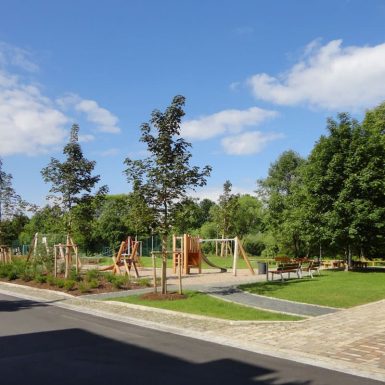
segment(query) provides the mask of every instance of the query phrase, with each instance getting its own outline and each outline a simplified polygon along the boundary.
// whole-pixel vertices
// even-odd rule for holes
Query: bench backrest
[[[291,270],[295,270],[299,269],[300,266],[299,263],[282,263],[280,264],[279,264],[277,269],[278,271]]]

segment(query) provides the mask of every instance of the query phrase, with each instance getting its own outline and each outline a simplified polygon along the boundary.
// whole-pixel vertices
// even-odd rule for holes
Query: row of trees
[[[84,158],[78,139],[79,126],[72,126],[70,141],[63,149],[65,161],[61,162],[54,157],[42,171],[44,181],[51,184],[52,203],[38,210],[30,218],[21,212],[28,206],[12,189],[10,174],[6,174],[0,161],[0,243],[8,243],[16,238],[26,243],[35,232],[63,234],[69,231],[85,251],[96,252],[103,246],[115,245],[129,234],[142,237],[156,234],[163,238],[163,249],[170,233],[192,233],[211,238],[241,236],[249,253],[272,255],[279,253],[298,256],[309,255],[359,255],[367,257],[383,256],[385,249],[385,103],[367,113],[361,124],[346,114],[339,114],[336,120],[328,119],[327,133],[318,140],[307,159],[292,151],[286,151],[271,165],[267,177],[258,181],[256,196],[232,194],[230,181],[225,182],[218,203],[206,199],[199,201],[188,197],[189,190],[204,186],[212,169],[208,166],[201,168],[190,165],[191,145],[180,137],[180,124],[184,114],[184,97],[176,96],[164,112],[154,110],[150,122],[141,126],[141,141],[146,144],[149,156],[143,160],[125,159],[125,174],[132,188],[129,194],[109,195],[106,185],[96,190],[100,177],[92,175],[96,163]]]
[[[281,249],[296,255],[305,255],[317,253],[343,254],[350,258],[352,254],[365,257],[383,256],[385,251],[385,103],[375,109],[367,112],[361,124],[345,113],[339,114],[337,120],[329,119],[327,126],[328,134],[321,137],[315,145],[308,158],[304,159],[291,150],[283,153],[275,163],[271,165],[267,178],[259,181],[258,192],[266,204],[269,228]]]

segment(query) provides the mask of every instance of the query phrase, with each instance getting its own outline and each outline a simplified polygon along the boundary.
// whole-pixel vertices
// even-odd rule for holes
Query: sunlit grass
[[[195,292],[186,292],[187,298],[174,300],[153,300],[143,299],[136,295],[113,299],[117,301],[170,310],[187,313],[213,317],[231,320],[243,320],[278,321],[290,321],[302,319],[303,318],[284,314],[260,310],[245,306],[236,304],[218,299],[203,293]]]
[[[321,271],[321,276],[314,275],[313,279],[306,277],[299,279],[292,279],[281,282],[280,280],[241,285],[241,289],[257,294],[269,296],[277,298],[333,307],[346,308],[380,300],[385,298],[385,272],[361,272],[329,271]]]

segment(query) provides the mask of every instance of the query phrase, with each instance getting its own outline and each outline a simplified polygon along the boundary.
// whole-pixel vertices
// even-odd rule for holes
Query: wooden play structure
[[[173,272],[176,273],[178,265],[182,267],[183,274],[190,274],[190,268],[198,268],[198,272],[201,273],[202,254],[200,244],[200,238],[185,234],[182,236],[177,236],[173,235]]]
[[[56,277],[58,271],[64,263],[65,267],[64,269],[65,273],[65,278],[68,278],[71,269],[74,264],[77,273],[79,272],[82,266],[78,253],[78,246],[74,243],[72,238],[68,235],[67,235],[65,244],[60,243],[54,245],[54,276]]]
[[[12,261],[11,248],[5,245],[0,245],[0,263],[7,264],[5,263],[9,263]]]
[[[135,275],[138,279],[139,273],[137,267],[140,263],[140,258],[138,254],[140,243],[141,242],[137,241],[130,237],[128,237],[127,240],[121,242],[118,253],[114,256],[112,256],[113,264],[104,268],[100,269],[100,271],[112,271],[112,273],[118,275],[122,274],[121,267],[124,267],[124,274],[130,275],[132,267],[134,269]]]
[[[27,262],[37,257],[38,253],[38,246],[40,243],[43,247],[43,249],[49,259],[53,258],[54,266],[53,270],[55,278],[60,270],[63,264],[64,266],[64,270],[65,278],[68,278],[72,267],[75,266],[77,274],[81,268],[81,262],[78,253],[78,247],[73,241],[70,235],[67,235],[65,244],[61,243],[53,245],[53,249],[49,247],[47,237],[45,236],[39,236],[39,233],[36,233],[33,239],[29,248],[29,252],[27,258]]]
[[[206,242],[226,242],[228,245],[230,241],[234,243],[233,260],[232,272],[235,277],[237,273],[237,261],[240,253],[245,262],[251,274],[254,276],[255,272],[238,237],[227,239],[202,239],[186,234],[182,236],[173,236],[173,272],[176,273],[177,267],[181,266],[184,275],[190,274],[190,268],[197,268],[199,273],[201,273],[202,260],[211,266],[219,269],[223,272],[226,272],[226,269],[220,267],[209,261],[202,252],[201,247],[201,243]]]

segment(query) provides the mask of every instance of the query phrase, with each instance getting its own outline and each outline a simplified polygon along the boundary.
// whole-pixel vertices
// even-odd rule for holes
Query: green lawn
[[[351,307],[383,299],[385,298],[385,272],[355,272],[333,271],[322,271],[319,277],[315,275],[314,279],[306,277],[299,279],[294,279],[286,280],[283,284],[280,280],[243,285],[239,287],[252,293],[290,300],[313,304],[342,308]]]
[[[290,321],[303,319],[300,317],[292,316],[284,314],[271,312],[255,309],[249,307],[236,304],[209,296],[209,295],[197,292],[186,292],[188,299],[170,300],[144,300],[137,296],[130,296],[114,299],[116,301],[153,307],[182,312],[207,316],[231,320],[246,320],[281,321]]]

